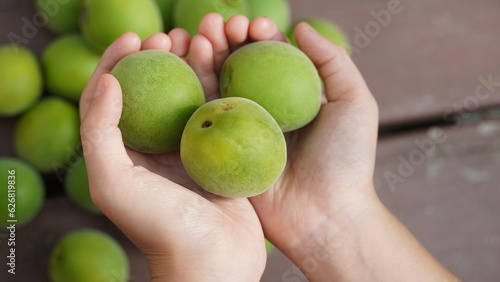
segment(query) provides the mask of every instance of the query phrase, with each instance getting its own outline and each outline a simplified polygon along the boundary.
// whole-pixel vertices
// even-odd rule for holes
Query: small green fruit
[[[98,230],[87,229],[72,232],[66,235],[58,241],[51,253],[50,258],[49,272],[52,282],[86,282],[90,281],[95,282],[123,282],[128,280],[129,274],[129,264],[126,253],[117,241],[110,236]]]
[[[307,56],[298,49],[289,44],[271,41],[264,41],[250,44],[243,47],[234,52],[226,61],[221,72],[220,88],[222,97],[242,97],[250,99],[258,103],[270,113],[278,123],[284,132],[297,129],[307,124],[314,119],[320,109],[322,90],[321,81],[315,66]]]
[[[281,174],[286,164],[286,145],[284,137],[276,121],[259,105],[248,99],[234,97],[211,101],[199,108],[192,116],[186,125],[181,142],[181,159],[186,170],[193,180],[204,189],[214,194],[229,197],[250,197],[261,193],[271,187]]]
[[[205,15],[213,12],[221,14],[226,22],[231,16],[238,14],[249,16],[250,12],[247,0],[177,0],[174,10],[174,22],[176,26],[185,29],[193,36],[198,33],[199,24]]]
[[[99,52],[103,52],[110,44],[123,34],[127,32],[134,32],[143,40],[155,33],[163,31],[163,23],[160,10],[157,4],[152,0],[85,0],[81,15],[80,23],[80,27],[85,38],[94,49]]]
[[[16,226],[20,227],[32,220],[39,211],[43,204],[45,191],[43,181],[39,173],[31,166],[19,159],[9,158],[0,158],[0,178],[5,183],[0,186],[0,206],[4,208],[0,208],[0,227],[7,227],[10,223],[6,220],[17,220]],[[14,218],[10,217],[11,211],[15,216]],[[9,201],[9,199],[15,199],[15,202]]]
[[[71,158],[73,153],[78,149],[80,142],[80,136],[79,131],[80,123],[77,109],[74,105],[62,99],[54,97],[50,97],[42,100],[22,116],[18,122],[15,130],[14,143],[17,154],[41,171],[48,172],[56,170],[62,166]]]
[[[79,30],[78,21],[83,0],[67,0],[63,1],[45,0],[36,0],[36,6],[39,12],[41,12],[47,15],[47,27],[52,31],[56,33],[60,33],[75,32]]]
[[[248,0],[250,7],[251,15],[251,19],[262,16],[268,17],[274,20],[274,21],[282,32],[286,32],[290,26],[291,16],[291,9],[289,4],[287,0]]]
[[[173,14],[173,10],[176,0],[155,0],[157,3],[162,15],[164,26],[164,30],[165,32],[169,32],[173,27],[173,18],[172,20]]]
[[[68,35],[60,38],[50,44],[44,52],[42,59],[42,63],[45,71],[46,83],[47,89],[51,92],[62,96],[68,98],[73,101],[78,102],[83,91],[100,59],[100,56],[93,52],[87,45],[84,39],[79,35]]]
[[[34,54],[29,50],[23,47],[15,47],[8,45],[0,47],[0,116],[14,116],[24,111],[35,103],[42,93],[42,74],[37,60]]]
[[[67,173],[64,180],[64,185],[66,193],[71,200],[77,205],[83,209],[91,213],[98,214],[102,214],[99,208],[95,205],[90,196],[88,176],[84,159],[82,158],[77,161],[75,166],[70,169]]]
[[[138,151],[148,153],[163,153],[179,149],[181,136],[185,125],[192,113],[205,102],[205,98],[202,86],[193,70],[181,59],[174,54],[158,50],[146,50],[129,55],[121,60],[111,72],[119,80],[123,94],[123,109],[119,126],[121,130],[124,142],[128,146]]]
[[[294,46],[298,46],[295,40],[294,33],[296,26],[301,22],[306,22],[312,27],[319,33],[333,42],[341,46],[350,54],[351,50],[349,40],[347,36],[339,26],[332,22],[327,20],[314,18],[312,19],[308,19],[297,21],[290,30],[288,37],[290,41]]]

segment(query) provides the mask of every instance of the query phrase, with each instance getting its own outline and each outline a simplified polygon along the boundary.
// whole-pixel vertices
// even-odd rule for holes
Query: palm
[[[164,246],[166,253],[174,245],[181,246],[194,254],[201,248],[210,249],[221,237],[225,238],[224,244],[232,247],[222,250],[224,256],[237,251],[246,256],[259,258],[263,265],[265,261],[262,229],[258,217],[248,199],[244,198],[235,199],[220,197],[206,192],[193,182],[183,167],[179,155],[178,151],[164,154],[150,155],[127,149],[128,153],[135,165],[140,165],[139,172],[133,181],[140,185],[146,183],[153,183],[147,188],[155,193],[154,202],[148,202],[149,209],[156,211],[149,217],[150,226],[161,226],[156,230],[148,228],[162,240],[156,242],[150,239],[137,243],[146,256],[154,254],[159,251],[159,246]],[[175,220],[171,218],[172,212],[172,207],[163,203],[172,199],[172,192],[165,187],[177,186],[176,184],[180,185],[177,190],[177,199],[184,198],[190,199],[176,204]],[[196,245],[195,249],[191,249],[192,242],[202,242]],[[243,261],[249,259],[245,257]]]
[[[184,170],[172,163],[176,158],[172,156],[165,155],[153,157],[147,157],[149,163],[153,164],[153,167],[143,166],[147,169],[138,166],[138,171],[132,182],[138,185],[150,184],[147,189],[155,193],[154,200],[147,203],[149,209],[156,211],[146,220],[153,226],[159,226],[158,230],[153,230],[149,227],[150,231],[157,235],[168,248],[173,244],[189,247],[192,243],[201,241],[206,243],[208,248],[222,236],[226,239],[235,243],[244,238],[248,239],[238,246],[245,252],[260,255],[256,250],[263,251],[263,236],[260,224],[256,214],[248,200],[243,198],[237,199],[225,198],[206,193],[191,181]],[[184,181],[187,185],[172,183],[172,179],[165,178],[176,174],[176,170],[182,174],[174,179]],[[173,200],[172,189],[175,189],[175,197],[178,202],[170,205],[164,203]],[[158,243],[148,239],[147,243],[155,247],[154,252],[158,251]],[[171,237],[173,241],[165,240]],[[163,165],[166,160],[169,164]]]

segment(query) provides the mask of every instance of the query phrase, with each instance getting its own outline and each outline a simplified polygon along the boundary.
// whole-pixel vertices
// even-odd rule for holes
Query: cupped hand
[[[378,123],[378,109],[375,101],[360,73],[345,50],[320,35],[305,22],[296,26],[295,37],[299,47],[316,66],[324,84],[325,91],[321,108],[315,120],[299,130],[286,134],[288,153],[287,165],[280,179],[266,192],[250,199],[263,227],[266,237],[297,265],[311,281],[396,281],[404,279],[419,281],[459,281],[456,277],[438,263],[390,213],[379,200],[375,192],[373,181]],[[193,39],[190,49],[190,63],[202,81],[210,99],[218,98],[218,75],[224,61],[232,51],[252,41],[267,40],[287,41],[274,23],[267,18],[258,18],[250,23],[243,16],[234,16],[225,25],[217,15],[209,15],[203,20],[199,34]],[[283,273],[283,281],[301,280],[293,268]]]
[[[124,146],[118,125],[122,109],[122,93],[118,81],[109,73],[119,60],[132,53],[147,49],[160,49],[185,58],[190,42],[186,31],[177,29],[168,34],[155,34],[143,42],[133,33],[124,34],[107,49],[81,97],[80,108],[82,145],[87,167],[92,199],[108,218],[116,224],[138,247],[149,261],[152,280],[169,281],[258,281],[265,266],[266,259],[262,228],[254,209],[247,199],[229,199],[205,193],[189,178],[180,161],[179,152],[155,155],[140,153]]]
[[[344,49],[320,35],[306,23],[301,23],[296,27],[295,36],[300,48],[314,63],[324,83],[325,90],[322,106],[318,115],[314,121],[302,129],[286,134],[288,153],[288,159],[286,168],[279,180],[266,192],[250,199],[260,219],[266,236],[278,247],[286,253],[314,234],[320,236],[323,225],[344,215],[353,217],[362,212],[365,199],[375,197],[372,181],[374,167],[378,122],[378,109],[375,101],[358,70]],[[247,18],[241,15],[233,16],[225,25],[221,16],[209,13],[203,20],[200,26],[200,34],[196,35],[191,42],[189,62],[202,81],[209,99],[219,98],[218,76],[225,59],[238,48],[255,41],[273,40],[286,42],[286,38],[272,20],[262,17],[249,22]]]

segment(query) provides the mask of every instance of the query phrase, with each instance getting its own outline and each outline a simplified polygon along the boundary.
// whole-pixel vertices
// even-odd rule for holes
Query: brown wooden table
[[[500,227],[498,223],[500,191],[500,111],[496,108],[500,103],[500,48],[500,1],[494,0],[419,1],[401,0],[399,5],[388,7],[388,2],[397,4],[397,0],[315,0],[309,1],[291,0],[294,18],[321,17],[336,21],[347,33],[355,49],[353,58],[365,77],[380,106],[380,124],[384,133],[379,141],[375,180],[377,191],[384,202],[437,258],[465,281],[497,281],[500,276]],[[14,279],[4,271],[0,272],[0,281],[49,281],[46,275],[47,255],[56,239],[68,231],[84,227],[98,228],[115,236],[125,248],[132,264],[132,281],[148,281],[148,271],[145,260],[135,247],[106,218],[87,214],[75,207],[64,197],[60,184],[53,175],[44,175],[48,190],[48,199],[42,211],[33,222],[18,230],[18,239],[25,247],[18,252],[19,274]],[[31,22],[35,13],[31,0],[0,0],[0,44],[9,43],[7,35],[11,32],[22,35],[26,20]],[[290,261],[276,250],[269,258],[268,265],[262,281],[283,281],[284,274],[294,269]],[[13,155],[12,132],[17,118],[0,118],[0,156]],[[43,49],[55,36],[42,27],[30,35],[26,45],[40,55]],[[458,126],[447,123],[454,117],[468,122]],[[431,148],[429,140],[434,140],[435,146],[432,154],[425,155],[424,148]],[[4,264],[5,244],[0,243],[0,263]],[[447,137],[442,143],[435,141],[436,136]],[[430,146],[420,148],[416,143]]]

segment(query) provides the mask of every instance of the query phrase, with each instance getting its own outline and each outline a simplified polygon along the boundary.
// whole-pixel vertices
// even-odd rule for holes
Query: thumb
[[[359,71],[344,48],[332,42],[321,35],[307,23],[303,22],[298,25],[295,30],[295,37],[299,47],[312,61],[316,66],[323,81],[324,80],[327,99],[330,102],[341,100],[352,100],[360,97],[358,96],[372,96],[367,86]]]
[[[97,80],[95,89],[88,108],[83,118],[80,131],[82,140],[83,151],[90,181],[94,180],[110,184],[115,182],[117,175],[117,171],[121,171],[134,165],[128,156],[122,140],[122,136],[118,125],[122,110],[122,94],[120,86],[116,78],[109,74],[103,74]],[[92,187],[104,187],[109,185],[91,185],[91,193],[93,196],[103,191],[93,191]]]

